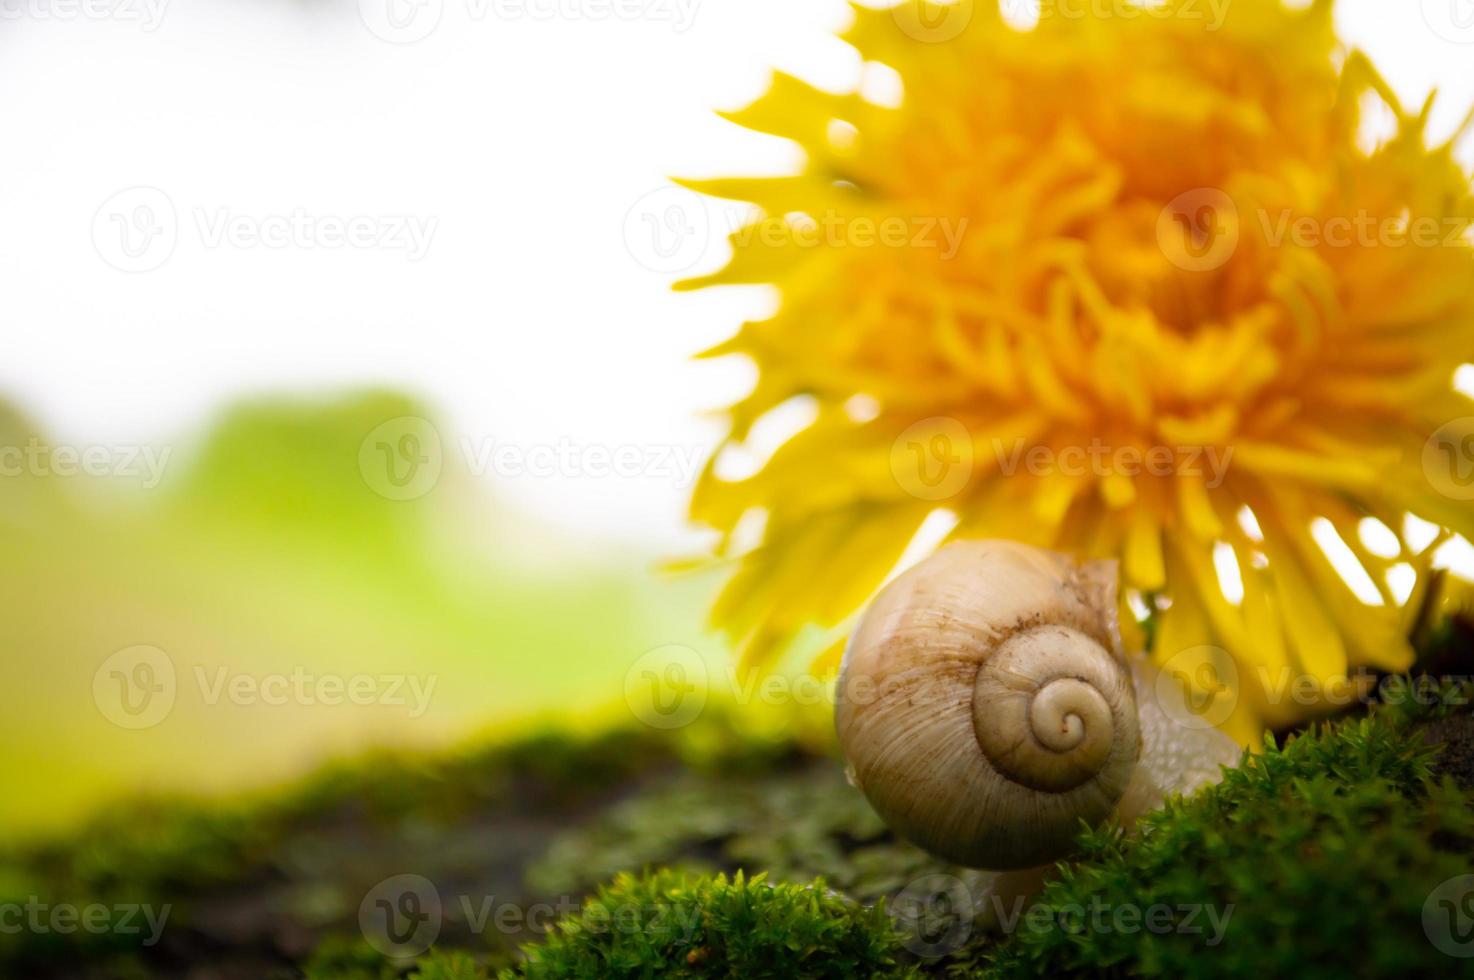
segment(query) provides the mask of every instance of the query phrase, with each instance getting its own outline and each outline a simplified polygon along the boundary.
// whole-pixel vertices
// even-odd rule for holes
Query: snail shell
[[[1033,867],[1061,857],[1079,832],[1081,819],[1094,824],[1110,815],[1130,782],[1142,747],[1135,698],[1117,629],[1114,562],[1086,562],[1009,541],[953,542],[890,583],[867,609],[845,653],[836,703],[836,729],[855,781],[885,821],[902,836],[957,864],[1003,870]]]

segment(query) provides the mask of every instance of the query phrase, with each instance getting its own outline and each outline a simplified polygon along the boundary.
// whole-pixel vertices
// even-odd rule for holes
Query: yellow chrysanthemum
[[[718,600],[713,619],[741,641],[747,667],[769,665],[804,626],[843,627],[892,570],[927,515],[942,507],[958,517],[952,537],[1004,537],[1119,560],[1136,617],[1155,606],[1154,656],[1185,675],[1205,700],[1231,687],[1224,728],[1247,741],[1265,725],[1293,722],[1356,667],[1408,668],[1407,620],[1420,601],[1433,545],[1408,539],[1408,513],[1449,534],[1474,535],[1474,513],[1456,478],[1474,443],[1474,403],[1455,389],[1455,372],[1474,350],[1474,195],[1449,143],[1430,148],[1423,111],[1408,113],[1361,55],[1338,49],[1328,1],[1294,11],[1276,0],[1173,0],[1149,13],[1117,4],[1050,4],[1032,29],[1011,26],[991,2],[859,9],[846,36],[875,75],[900,76],[900,100],[825,92],[784,74],[733,122],[801,144],[808,162],[796,176],[687,181],[702,193],[753,203],[761,213],[732,237],[734,255],[724,270],[681,285],[773,284],[781,308],[709,353],[748,355],[761,369],[755,391],[731,408],[730,441],[742,442],[758,419],[798,395],[817,403],[817,418],[746,480],[706,472],[693,499],[693,517],[725,532],[723,551],[735,551],[739,519],[761,513],[761,535]],[[1395,118],[1396,133],[1374,141],[1364,124],[1371,111]],[[1456,469],[1445,486],[1429,468],[1443,449]],[[1370,585],[1331,562],[1336,551],[1360,564]]]

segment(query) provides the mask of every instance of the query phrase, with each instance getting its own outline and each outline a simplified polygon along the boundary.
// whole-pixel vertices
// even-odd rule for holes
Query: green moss
[[[1254,755],[1217,785],[1151,814],[1131,838],[1110,827],[1083,835],[1079,858],[1044,890],[1033,913],[1025,913],[1006,942],[954,965],[959,976],[986,961],[991,977],[1132,975],[1200,978],[1237,977],[1453,976],[1468,963],[1441,953],[1423,933],[1423,907],[1439,884],[1470,871],[1469,853],[1474,849],[1474,799],[1449,781],[1435,782],[1429,769],[1434,753],[1417,732],[1401,727],[1389,716],[1335,724]],[[1145,917],[1155,908],[1158,928],[1147,928]]]
[[[546,896],[524,886],[523,868],[564,830],[592,821],[615,801],[687,774],[775,772],[803,756],[791,741],[751,735],[729,715],[713,707],[695,724],[674,734],[631,725],[587,736],[552,730],[440,754],[376,753],[328,768],[295,785],[252,799],[222,802],[182,799],[141,800],[109,812],[76,836],[17,848],[0,846],[0,904],[25,905],[33,895],[44,905],[129,904],[171,910],[160,945],[143,948],[137,935],[0,931],[0,977],[171,976],[159,966],[207,955],[218,965],[230,960],[245,976],[266,968],[298,972],[291,964],[305,937],[329,958],[313,965],[319,977],[378,975],[379,959],[370,949],[352,970],[337,961],[354,945],[333,937],[357,936],[359,902],[381,880],[408,870],[432,879],[451,895],[471,894],[525,906]],[[447,919],[440,943],[476,950],[498,965],[511,961],[517,945],[537,934],[488,930],[479,935],[464,920]],[[564,892],[576,900],[596,882]]]
[[[1428,742],[1429,725],[1468,716],[1469,684],[1410,684],[1400,678],[1383,687],[1388,701],[1373,715],[1318,727],[1279,745],[1272,740],[1220,783],[1152,814],[1129,835],[1112,826],[1083,833],[1078,852],[1033,904],[1003,904],[991,910],[980,876],[939,865],[885,833],[829,767],[753,783],[689,779],[622,803],[594,826],[562,838],[533,869],[550,883],[569,884],[627,861],[627,867],[671,861],[788,869],[788,880],[808,880],[801,870],[820,866],[851,897],[891,894],[925,874],[952,874],[975,904],[964,915],[992,911],[1003,921],[1004,935],[984,934],[969,920],[961,947],[937,944],[945,954],[919,958],[893,954],[925,975],[954,977],[1121,976],[1221,977],[1458,975],[1470,962],[1445,956],[1423,933],[1423,907],[1441,883],[1470,872],[1474,840],[1474,796],[1437,774],[1439,747]],[[559,938],[560,957],[544,960],[542,977],[578,977],[567,954],[582,936],[576,931]],[[693,963],[682,976],[726,977],[725,966]],[[936,934],[946,930],[954,908],[929,925]],[[693,889],[721,879],[694,879]]]
[[[894,893],[919,876],[942,873],[975,883],[979,873],[949,865],[894,837],[858,791],[848,784],[837,761],[825,758],[764,775],[687,773],[611,807],[598,820],[563,833],[527,870],[527,884],[545,894],[583,893],[623,871],[665,866],[693,872],[767,872],[771,880],[806,881],[823,876],[831,886],[860,901],[871,902]]]
[[[340,937],[334,937],[322,942],[303,966],[304,980],[396,980],[400,972],[379,953],[360,940],[351,940]]]
[[[454,952],[448,953],[434,952],[417,965],[407,980],[489,980],[490,974],[466,954]]]
[[[173,980],[198,961],[273,980],[470,980],[568,977],[899,976],[961,977],[1082,976],[1454,976],[1469,962],[1446,957],[1423,935],[1422,909],[1437,885],[1474,870],[1474,794],[1443,778],[1449,754],[1428,739],[1470,727],[1471,685],[1388,680],[1373,717],[1344,720],[1268,746],[1215,786],[1150,816],[1128,836],[1110,827],[1083,834],[1077,853],[1033,906],[987,908],[986,874],[949,867],[893,837],[845,779],[838,762],[780,738],[752,738],[718,712],[675,736],[634,728],[586,738],[553,733],[441,756],[381,755],[331,769],[291,789],[228,806],[156,801],[118,811],[75,839],[0,855],[0,902],[147,902],[172,906],[162,943],[149,949],[122,935],[0,934],[0,976]],[[438,886],[447,910],[435,951],[413,963],[386,960],[358,932],[359,903],[379,881],[407,871],[426,876]],[[929,936],[964,922],[954,941],[931,944],[897,936],[884,909],[909,885],[934,874],[958,883],[973,904],[927,909]],[[551,934],[472,925],[454,898],[485,897],[523,909],[542,903],[568,906],[613,879]],[[984,911],[1004,919],[1005,935],[987,935],[971,917]],[[662,931],[657,914],[683,928]],[[624,908],[630,928],[612,929]]]
[[[698,977],[801,978],[905,977],[912,972],[899,965],[900,944],[882,907],[864,907],[827,890],[821,879],[810,885],[770,884],[763,875],[748,879],[743,876],[690,877],[669,870],[638,878],[622,875],[592,898],[578,915],[560,924],[546,943],[529,951],[528,960],[503,978],[603,980],[622,978],[694,978]]]
[[[417,961],[407,972],[388,961],[362,941],[337,938],[322,943],[303,967],[303,980],[419,980],[490,980],[491,974],[469,954],[457,951],[446,952],[434,951]]]
[[[1377,689],[1379,716],[1401,729],[1468,714],[1474,702],[1474,681],[1456,677],[1415,676],[1393,675],[1383,679]]]

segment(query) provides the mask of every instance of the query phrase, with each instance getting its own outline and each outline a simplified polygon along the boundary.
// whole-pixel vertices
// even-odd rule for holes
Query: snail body
[[[1151,678],[1122,649],[1116,617],[1116,570],[1113,562],[1078,562],[1067,556],[1003,540],[953,542],[892,581],[867,609],[845,652],[836,700],[836,728],[855,782],[895,832],[955,864],[1000,870],[1038,867],[1066,854],[1083,821],[1095,825],[1127,806],[1133,813],[1150,808],[1168,791],[1184,791],[1161,766],[1141,765],[1143,747],[1160,752],[1164,717],[1157,705],[1138,711],[1138,691],[1150,689]],[[1196,733],[1187,750],[1207,760],[1201,772],[1236,762],[1239,747],[1216,731]],[[1172,738],[1175,765],[1183,750],[1182,739]]]

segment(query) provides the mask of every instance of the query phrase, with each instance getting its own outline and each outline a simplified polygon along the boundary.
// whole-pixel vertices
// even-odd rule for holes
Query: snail
[[[1094,826],[1115,814],[1128,823],[1172,793],[1187,793],[1239,761],[1238,743],[1210,726],[1182,722],[1194,718],[1170,698],[1177,683],[1160,684],[1145,658],[1124,652],[1117,621],[1117,569],[1113,561],[1087,561],[1016,543],[997,541],[954,541],[892,580],[867,608],[843,655],[836,701],[836,728],[852,779],[878,813],[900,836],[955,864],[1002,871],[1035,868],[1066,856],[1084,821]]]

